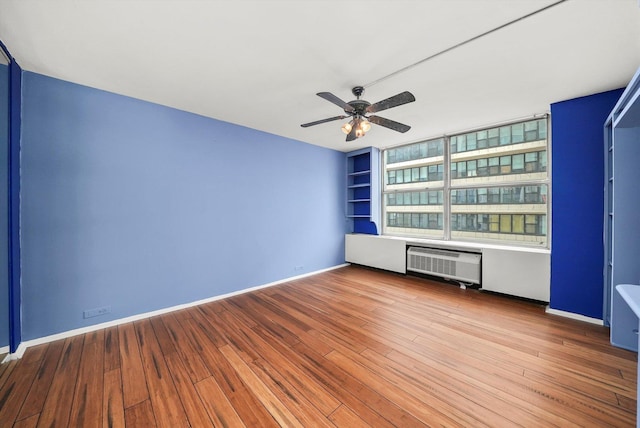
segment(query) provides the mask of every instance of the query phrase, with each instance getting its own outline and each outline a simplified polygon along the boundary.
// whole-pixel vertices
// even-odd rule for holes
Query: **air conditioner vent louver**
[[[407,254],[407,270],[478,284],[480,284],[480,269],[481,255],[419,247],[410,247]]]

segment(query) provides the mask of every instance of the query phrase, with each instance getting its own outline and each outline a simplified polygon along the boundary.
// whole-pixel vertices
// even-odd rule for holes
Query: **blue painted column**
[[[598,319],[603,317],[603,271],[604,249],[603,245],[604,177],[604,137],[603,128],[605,120],[621,94],[620,89],[551,104],[552,132],[552,226],[550,308]]]

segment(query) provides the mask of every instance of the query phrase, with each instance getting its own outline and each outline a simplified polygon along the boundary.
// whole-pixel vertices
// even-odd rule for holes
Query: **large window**
[[[384,214],[383,233],[388,234],[443,239],[485,241],[499,241],[503,243],[546,246],[548,242],[547,238],[549,189],[547,119],[543,118],[461,134],[384,150],[383,206]]]

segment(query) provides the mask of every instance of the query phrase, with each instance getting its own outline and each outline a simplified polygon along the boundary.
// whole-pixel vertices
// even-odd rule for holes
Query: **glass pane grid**
[[[434,235],[439,238],[481,241],[498,241],[506,243],[547,246],[549,176],[547,169],[548,154],[546,149],[518,146],[519,143],[547,141],[547,119],[545,118],[491,128],[431,141],[410,144],[385,151],[385,161],[383,203],[385,232],[421,236]],[[475,155],[471,152],[500,146],[499,154],[488,155],[486,150]],[[469,152],[465,160],[451,160],[451,154]],[[405,190],[407,184],[423,183],[423,189]],[[397,163],[412,161],[409,167]]]

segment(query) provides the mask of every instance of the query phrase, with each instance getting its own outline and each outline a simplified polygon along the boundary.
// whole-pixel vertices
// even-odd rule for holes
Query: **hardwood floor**
[[[357,267],[347,267],[224,300],[27,349],[23,359],[0,365],[0,427],[166,427],[373,426],[551,427],[555,426],[620,427],[635,425],[636,354],[610,346],[606,328],[545,314],[542,306],[421,279],[380,272]]]

